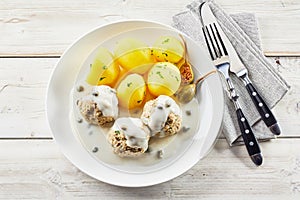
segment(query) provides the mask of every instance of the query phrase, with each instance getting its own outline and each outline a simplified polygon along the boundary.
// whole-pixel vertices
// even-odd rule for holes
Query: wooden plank
[[[45,103],[46,87],[52,70],[57,62],[58,58],[0,58],[0,130],[0,138],[52,137],[46,121],[45,114]],[[283,129],[283,136],[300,136],[299,129],[300,131],[300,102],[299,98],[300,94],[300,58],[291,58],[286,57],[282,58],[269,58],[273,62],[275,67],[279,72],[292,85],[291,89],[274,110],[279,121]],[[276,64],[278,61],[280,65]]]
[[[300,19],[300,2],[296,0],[274,0],[254,1],[240,0],[236,1],[232,0],[215,0],[229,13],[235,13],[244,12],[255,13],[257,17],[258,21],[259,29],[261,35],[262,45],[263,52],[268,56],[280,56],[284,55],[291,56],[300,56],[300,48],[298,48],[300,44],[300,40],[296,38],[300,31],[299,21]]]
[[[229,149],[225,140],[219,140],[210,154],[191,169],[182,175],[168,182],[154,186],[143,188],[123,188],[109,185],[96,180],[82,173],[65,158],[60,152],[56,144],[50,140],[0,140],[0,199],[95,199],[181,199],[185,198],[194,199],[272,199],[276,198],[293,199],[299,198],[300,192],[300,139],[278,139],[273,141],[261,144],[265,159],[264,163],[261,167],[257,167],[252,164],[247,154],[244,146],[240,146]]]
[[[0,137],[5,137],[9,138],[16,137],[51,137],[51,134],[47,124],[45,113],[45,99],[47,83],[49,82],[51,72],[55,65],[56,59],[39,58],[31,59],[21,58],[23,59],[9,59],[1,58],[0,61],[0,128]]]
[[[185,5],[191,2],[191,0],[177,0],[170,3],[169,1],[153,0],[151,2],[138,0],[119,0],[115,1],[105,0],[100,1],[92,0],[82,2],[70,0],[63,1],[53,0],[40,1],[36,0],[31,1],[14,0],[10,1],[0,1],[0,35],[0,55],[4,56],[27,55],[59,55],[78,37],[96,27],[114,21],[124,19],[142,19],[158,21],[167,24],[171,24],[173,15],[185,9]],[[296,0],[252,0],[254,1],[242,0],[237,1],[231,0],[216,0],[228,13],[247,12],[254,12],[258,17],[264,52],[268,55],[300,55],[300,28],[299,24],[300,18],[300,2]]]
[[[286,95],[278,104],[274,109],[274,112],[282,128],[282,136],[291,136],[296,135],[300,136],[299,132],[300,128],[300,88],[300,58],[292,58],[282,57],[284,58],[277,57],[269,58],[274,64],[275,69],[282,75],[291,87]]]

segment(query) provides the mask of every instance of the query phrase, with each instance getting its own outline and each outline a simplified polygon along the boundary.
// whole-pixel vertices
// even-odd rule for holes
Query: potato
[[[151,68],[148,74],[147,85],[149,90],[152,94],[156,96],[163,95],[171,96],[172,95],[177,91],[180,85],[181,81],[181,77],[179,69],[173,64],[168,62],[158,62]]]
[[[134,73],[144,74],[146,72],[150,69],[155,61],[155,60],[151,54],[151,50],[150,49],[147,45],[140,41],[136,39],[130,38],[125,38],[117,42],[114,52],[118,62],[125,70],[130,71]]]
[[[113,56],[106,48],[100,47],[92,64],[91,65],[90,71],[88,75],[86,80],[88,84],[95,85],[106,85],[113,86],[117,79],[120,71],[118,64],[115,61]]]
[[[157,39],[152,48],[153,54],[158,61],[165,61],[173,63],[177,63],[178,62],[183,58],[184,52],[184,47],[180,40],[172,36],[162,36]]]
[[[146,94],[146,85],[144,80],[142,76],[138,74],[130,74],[125,77],[120,83],[117,88],[117,95],[119,102],[119,104],[123,107],[130,109],[138,107],[142,105]]]

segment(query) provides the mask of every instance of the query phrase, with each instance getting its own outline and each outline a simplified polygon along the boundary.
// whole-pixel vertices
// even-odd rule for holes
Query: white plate
[[[207,154],[215,142],[221,127],[224,101],[223,96],[223,92],[219,76],[215,74],[211,76],[202,84],[197,96],[199,103],[200,114],[199,119],[199,129],[185,146],[183,150],[166,163],[162,161],[157,164],[144,169],[139,167],[139,173],[134,173],[135,170],[122,170],[122,168],[117,168],[101,161],[86,148],[83,141],[77,137],[72,128],[70,121],[70,112],[72,107],[70,98],[72,97],[71,92],[80,71],[89,58],[98,46],[123,35],[129,35],[140,36],[140,39],[151,41],[156,37],[167,34],[172,35],[180,32],[168,26],[154,22],[134,20],[118,22],[100,27],[90,32],[82,37],[70,46],[62,56],[54,70],[48,87],[46,109],[49,124],[55,139],[62,151],[69,160],[82,171],[91,176],[101,181],[115,185],[121,186],[134,187],[148,186],[164,182],[176,177],[188,170]],[[196,67],[195,71],[196,77],[214,69],[212,63],[204,50],[189,38],[185,36],[188,49],[190,62]]]

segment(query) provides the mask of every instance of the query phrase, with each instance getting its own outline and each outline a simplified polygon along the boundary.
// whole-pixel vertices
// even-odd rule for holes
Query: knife
[[[231,43],[220,27],[219,31],[225,46],[228,52],[229,57],[230,61],[230,72],[234,73],[238,77],[242,80],[254,104],[262,119],[271,132],[276,135],[280,135],[281,129],[279,124],[271,111],[259,93],[254,86],[250,79],[249,80],[248,72]],[[208,5],[202,6],[207,3],[202,3],[200,6],[200,10],[202,9],[201,19],[203,24],[207,24],[213,22],[217,23],[217,21],[211,10]]]

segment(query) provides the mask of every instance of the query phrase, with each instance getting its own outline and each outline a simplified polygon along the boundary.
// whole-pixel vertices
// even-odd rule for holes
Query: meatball
[[[151,132],[151,136],[157,136],[161,137],[168,136],[176,134],[180,130],[182,121],[182,116],[180,108],[177,104],[173,99],[169,97],[164,95],[160,95],[160,96],[153,100],[149,101],[145,104],[141,118],[144,123],[150,128]]]

